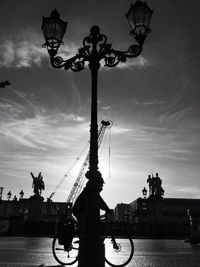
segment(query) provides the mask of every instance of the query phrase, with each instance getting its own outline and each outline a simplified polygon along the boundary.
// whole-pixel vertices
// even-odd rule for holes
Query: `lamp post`
[[[111,44],[107,42],[107,37],[103,34],[100,33],[99,27],[95,25],[91,27],[89,36],[85,37],[83,41],[83,46],[79,49],[77,54],[69,59],[65,60],[60,56],[57,56],[58,49],[63,44],[62,40],[67,27],[67,23],[60,19],[60,16],[56,9],[52,12],[50,17],[43,17],[42,28],[45,42],[42,46],[47,48],[50,58],[51,65],[55,68],[63,68],[65,71],[70,69],[75,72],[83,70],[87,61],[91,74],[91,114],[90,137],[90,150],[89,169],[86,175],[89,181],[87,185],[91,193],[86,201],[86,216],[84,228],[84,237],[80,244],[79,251],[79,263],[78,267],[101,267],[105,266],[104,259],[104,246],[99,233],[100,208],[98,186],[103,180],[100,172],[98,168],[98,134],[97,111],[97,85],[98,71],[101,66],[99,61],[104,61],[106,67],[116,67],[120,62],[124,62],[129,58],[134,58],[140,55],[142,51],[144,41],[150,31],[149,25],[153,11],[144,3],[139,0],[137,0],[134,5],[132,3],[126,16],[128,20],[131,30],[130,35],[133,35],[137,43],[130,46],[127,51],[121,51],[113,49]]]

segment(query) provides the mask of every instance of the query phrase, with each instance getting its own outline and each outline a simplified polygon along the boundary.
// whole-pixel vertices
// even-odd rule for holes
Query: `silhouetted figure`
[[[37,177],[34,176],[32,172],[31,171],[31,175],[33,179],[33,181],[32,185],[34,194],[37,196],[41,195],[42,191],[43,190],[45,189],[45,185],[43,180],[43,176],[41,175],[41,171]]]
[[[82,234],[84,233],[84,229],[86,221],[85,220],[86,211],[87,207],[86,206],[86,202],[87,194],[89,194],[91,193],[90,182],[91,184],[90,180],[86,185],[86,186],[78,197],[74,204],[74,205],[72,208],[72,212],[73,214],[77,219],[79,227],[79,235],[81,240],[82,236],[84,238]],[[106,212],[106,214],[110,214],[112,211],[107,205],[99,193],[103,190],[103,184],[104,182],[102,178],[101,178],[92,190],[96,191],[98,193],[99,209],[100,209]],[[99,217],[99,222],[100,220],[100,215]]]

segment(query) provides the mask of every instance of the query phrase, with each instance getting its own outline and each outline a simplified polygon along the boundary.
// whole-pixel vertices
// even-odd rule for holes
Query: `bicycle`
[[[112,234],[108,235],[108,231],[103,231],[102,237],[104,241],[105,249],[105,262],[109,265],[113,267],[123,267],[127,265],[131,260],[133,256],[134,252],[134,246],[133,242],[131,238],[126,238],[126,239],[116,236]],[[78,258],[79,244],[80,242],[77,234],[78,230],[78,226],[71,241],[69,245],[61,244],[59,242],[59,238],[57,234],[53,239],[52,246],[53,255],[57,262],[63,265],[71,265],[77,262]],[[111,231],[112,233],[112,229],[108,229],[110,233]]]

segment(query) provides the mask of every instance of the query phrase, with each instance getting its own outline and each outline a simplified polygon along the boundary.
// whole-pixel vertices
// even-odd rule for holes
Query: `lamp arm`
[[[127,51],[123,51],[113,50],[115,54],[119,55],[120,56],[122,55],[126,57],[127,58],[133,58],[137,57],[141,54],[143,47],[143,45],[139,44],[141,45],[134,44],[130,46]]]
[[[98,57],[98,61],[102,60],[103,59],[105,63],[104,67],[105,66],[109,67],[113,67],[117,66],[120,62],[126,62],[127,58],[133,58],[138,56],[141,54],[143,46],[142,44],[136,45],[138,44],[134,44],[129,47],[127,51],[121,51],[113,49],[111,44],[105,42],[106,39],[102,38],[105,40],[99,46],[99,50],[96,56]],[[66,60],[65,60],[60,56],[56,56],[52,55],[51,58],[51,65],[55,68],[63,68],[66,70],[70,69],[75,72],[76,72],[80,71],[84,69],[85,63],[86,61],[90,62],[91,60],[91,50],[89,45],[85,45],[85,44],[86,39],[84,42],[84,46],[78,50],[78,53],[74,56]]]
[[[74,56],[66,60],[65,60],[60,56],[56,56],[55,53],[49,53],[50,57],[51,65],[55,68],[63,68],[66,70],[70,69],[75,72],[77,72],[83,70],[86,61],[90,62],[92,57],[91,52],[91,39],[90,37],[86,37],[83,42],[83,47],[79,48],[78,53]],[[87,42],[90,45],[86,45]]]
[[[75,72],[80,71],[83,69],[84,69],[84,62],[86,61],[85,57],[84,57],[79,54],[76,54],[78,55],[72,57],[69,59],[65,60],[60,56],[52,56],[50,60],[51,64],[54,68],[64,68],[66,70],[70,69]]]
[[[112,49],[110,44],[106,44],[107,48],[103,49],[103,52],[101,56],[101,59],[104,59],[105,63],[105,66],[109,67],[113,67],[117,66],[120,62],[126,62],[127,58],[133,58],[138,56],[141,54],[143,46],[141,45],[143,44],[136,45],[138,44],[134,44],[129,47],[127,51],[121,51]]]
[[[48,51],[50,56],[51,65],[55,68],[63,68],[66,70],[70,69],[75,72],[83,70],[85,65],[86,61],[90,63],[96,61],[94,62],[99,62],[104,59],[105,65],[103,66],[111,67],[115,67],[121,62],[126,62],[127,58],[134,58],[140,55],[142,51],[143,45],[143,41],[138,40],[138,44],[134,44],[129,47],[126,51],[121,51],[113,49],[111,43],[107,43],[107,38],[104,34],[100,34],[98,26],[94,26],[91,28],[91,32],[90,36],[85,37],[83,41],[83,46],[78,49],[78,53],[74,56],[66,60],[65,60],[60,56],[56,56],[57,51],[51,49]]]

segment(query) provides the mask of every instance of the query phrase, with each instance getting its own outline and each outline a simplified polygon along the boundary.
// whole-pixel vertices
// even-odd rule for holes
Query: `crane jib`
[[[80,170],[72,188],[66,202],[69,203],[73,203],[79,194],[84,184],[85,178],[85,170],[89,163],[89,152],[88,152]],[[76,158],[75,162],[73,162],[72,166],[69,168],[67,172],[56,187],[54,191],[53,191],[48,199],[51,199],[55,194],[58,189],[64,181],[69,175],[69,174],[72,170],[76,164],[80,159],[81,156],[85,151],[89,145],[90,142],[88,141],[84,148],[82,150]],[[101,123],[101,127],[98,133],[98,149],[100,148],[106,129],[107,128],[111,128],[113,124],[112,121],[106,121],[102,120]]]

